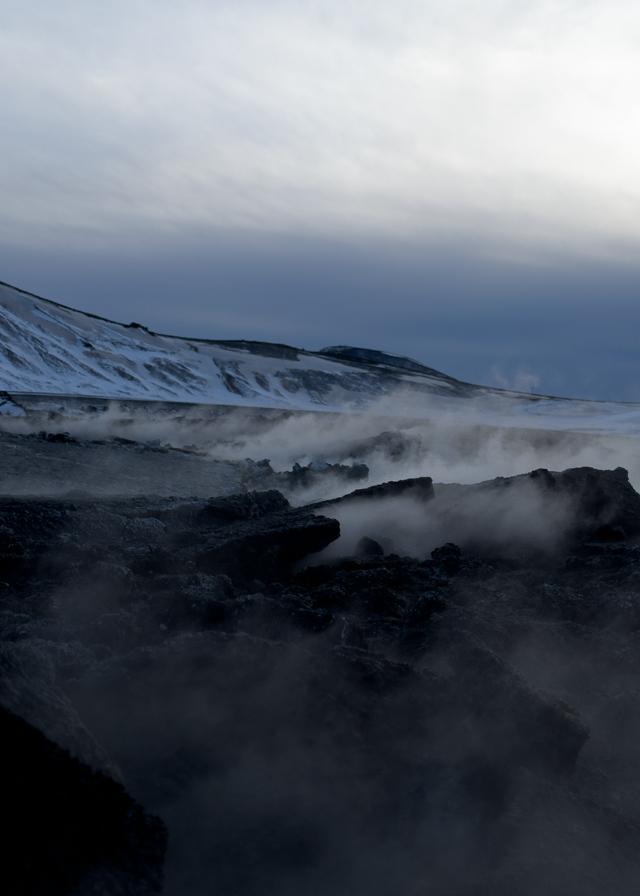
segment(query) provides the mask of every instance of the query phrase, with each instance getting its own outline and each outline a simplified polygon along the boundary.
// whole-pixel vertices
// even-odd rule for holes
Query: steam
[[[392,497],[373,500],[359,499],[322,507],[322,512],[339,520],[341,527],[341,538],[310,560],[313,565],[357,553],[359,540],[364,536],[375,539],[386,552],[425,560],[433,549],[447,542],[453,542],[465,549],[479,549],[501,555],[516,555],[521,551],[546,553],[560,549],[576,522],[576,508],[573,501],[565,495],[543,493],[533,480],[522,480],[509,489],[495,488],[490,482],[487,487],[465,488],[463,498],[456,487],[435,485],[435,497],[427,502],[408,497]]]
[[[629,470],[631,483],[640,488],[640,443],[634,434],[580,430],[590,419],[548,418],[504,413],[509,401],[455,398],[448,401],[399,391],[365,410],[349,413],[297,412],[263,409],[168,405],[113,401],[94,408],[64,401],[49,411],[31,412],[23,418],[4,418],[0,425],[7,432],[28,434],[43,429],[53,432],[66,431],[80,440],[108,440],[124,438],[152,446],[166,446],[191,453],[211,463],[212,479],[218,481],[213,471],[219,462],[241,465],[247,459],[269,459],[275,471],[289,470],[294,463],[366,463],[370,471],[369,484],[427,475],[437,482],[473,483],[501,476],[515,476],[537,468],[562,469],[581,465],[604,469],[622,466]],[[309,490],[297,490],[287,495],[296,505],[339,496],[350,490],[351,486],[329,475]],[[200,494],[212,494],[204,475]],[[593,426],[606,424],[593,416]],[[239,470],[234,487],[241,488]]]

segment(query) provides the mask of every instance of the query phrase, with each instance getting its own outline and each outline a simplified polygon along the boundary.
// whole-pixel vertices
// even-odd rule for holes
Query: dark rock
[[[318,502],[309,506],[318,507],[328,507],[332,505],[349,503],[356,500],[363,500],[370,501],[382,499],[402,497],[415,499],[421,501],[430,501],[434,496],[433,484],[431,477],[419,477],[390,482],[355,490],[339,498]]]
[[[84,645],[64,644],[59,647],[33,636],[32,627],[23,623],[15,638],[11,638],[11,630],[6,627],[6,615],[0,618],[4,622],[0,647],[0,707],[18,714],[27,721],[37,726],[43,733],[77,758],[118,778],[119,773],[104,750],[87,729],[73,704],[60,686],[57,673],[62,668],[71,668],[74,673],[84,671],[93,660],[90,649]]]
[[[617,543],[626,541],[628,536],[622,526],[614,526],[607,523],[596,528],[591,534],[591,536],[595,541],[605,543]]]
[[[199,575],[190,577],[176,576],[164,576],[157,583],[158,591],[151,595],[148,610],[149,615],[170,630],[200,630],[230,624],[234,616],[234,600],[236,592],[231,580],[225,575],[209,576]]]
[[[461,545],[466,552],[514,558],[524,552],[551,555],[566,552],[569,547],[585,540],[615,540],[640,534],[640,496],[633,489],[624,470],[596,470],[592,468],[577,468],[558,473],[540,469],[527,474],[470,485],[435,485],[435,499],[430,506],[431,518],[443,536]]]
[[[369,469],[366,464],[360,463],[348,465],[344,464],[315,461],[305,465],[294,463],[291,470],[279,472],[274,471],[269,460],[254,461],[246,461],[248,468],[245,474],[245,483],[250,487],[262,487],[271,486],[292,494],[299,491],[315,488],[323,484],[344,483],[366,480],[369,475]]]
[[[334,622],[334,615],[326,610],[306,605],[300,598],[291,600],[291,594],[286,594],[277,599],[259,593],[248,596],[236,604],[242,630],[260,636],[279,640],[294,641],[300,638],[301,632],[316,634],[326,631]]]
[[[460,548],[456,544],[448,543],[440,547],[434,549],[431,553],[431,557],[436,564],[440,565],[449,575],[454,574],[459,571],[462,563],[462,553]]]
[[[373,539],[366,536],[363,536],[358,542],[356,546],[356,556],[365,558],[370,557],[379,557],[384,555],[384,550],[380,544]]]
[[[385,431],[372,437],[359,441],[347,448],[347,455],[353,458],[367,458],[372,454],[380,454],[388,460],[396,463],[406,458],[412,453],[417,453],[420,447],[420,441],[399,431]]]
[[[235,524],[210,537],[203,550],[199,550],[196,557],[197,567],[204,572],[223,572],[238,578],[253,578],[257,572],[261,578],[276,578],[291,568],[294,563],[310,554],[320,551],[339,537],[340,529],[337,521],[314,515],[306,511],[295,511],[285,514],[273,514],[260,520],[252,520]]]
[[[38,434],[41,439],[51,443],[72,444],[77,444],[77,439],[73,438],[68,432],[55,432],[53,433],[42,431]]]
[[[293,611],[292,617],[294,624],[303,630],[315,633],[322,632],[329,628],[334,623],[335,619],[334,615],[328,611],[311,608],[302,607]]]
[[[346,647],[351,647],[367,651],[368,645],[364,629],[354,621],[350,620],[344,622],[341,632],[341,643]]]
[[[65,896],[70,893],[107,893],[111,896],[141,896],[161,893],[162,887],[162,869],[166,844],[166,833],[162,821],[147,814],[131,798],[120,784],[76,760],[22,719],[0,708],[0,736],[3,752],[1,776],[2,812],[5,819],[2,878],[8,892],[33,896]]]
[[[246,351],[261,356],[295,361],[299,360],[299,349],[283,344],[263,342],[252,340],[217,340],[216,344],[237,350]]]
[[[482,755],[493,763],[522,763],[531,768],[553,774],[568,775],[573,771],[579,753],[589,737],[589,731],[572,709],[564,704],[536,693],[500,658],[478,642],[468,639],[452,651],[456,695],[452,700],[461,699],[473,721],[468,729],[465,723],[466,736],[465,751]]]
[[[404,371],[408,371],[446,379],[451,379],[443,374],[411,358],[391,354],[378,350],[347,346],[332,346],[321,349],[320,354],[348,361],[369,365],[396,368]]]
[[[288,500],[279,492],[275,490],[243,493],[228,496],[209,499],[202,511],[203,515],[209,519],[225,522],[233,522],[241,520],[259,519],[270,514],[285,511],[290,507]]]
[[[544,481],[544,487],[565,494],[574,500],[576,507],[576,517],[579,530],[585,533],[604,532],[624,532],[629,535],[640,535],[640,497],[629,482],[628,472],[622,468],[611,470],[597,470],[587,467],[566,470],[560,473],[550,473],[546,471],[535,471],[529,475],[533,481]]]
[[[333,649],[333,658],[342,669],[348,680],[355,681],[358,685],[381,694],[405,684],[415,675],[413,668],[407,664],[391,661],[381,655],[374,654],[367,650],[350,646],[342,645]]]

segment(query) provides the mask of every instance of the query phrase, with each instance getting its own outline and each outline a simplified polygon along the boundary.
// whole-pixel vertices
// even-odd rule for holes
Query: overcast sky
[[[315,347],[345,342],[407,353],[465,379],[567,394],[640,400],[640,10],[637,0],[201,0],[108,0],[0,0],[0,279],[89,310],[187,335],[258,338]]]

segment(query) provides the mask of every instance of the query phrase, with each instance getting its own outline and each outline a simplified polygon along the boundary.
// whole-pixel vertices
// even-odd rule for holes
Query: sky
[[[635,0],[266,0],[111,0],[108,4],[84,0],[0,0],[0,279],[80,308],[182,335],[282,341],[310,348],[349,343],[406,354],[466,380],[558,394],[640,401],[640,118],[636,109],[640,74],[640,7]]]

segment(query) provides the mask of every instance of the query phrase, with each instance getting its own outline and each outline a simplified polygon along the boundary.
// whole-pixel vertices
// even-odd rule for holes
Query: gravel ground
[[[215,460],[179,450],[114,440],[95,442],[82,440],[66,442],[50,441],[38,435],[22,435],[0,432],[0,493],[7,495],[61,496],[81,492],[103,497],[110,496],[158,495],[203,496],[223,495],[241,490],[241,465]]]

